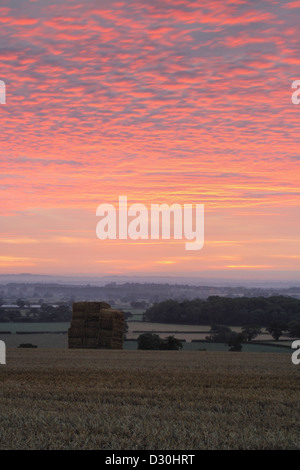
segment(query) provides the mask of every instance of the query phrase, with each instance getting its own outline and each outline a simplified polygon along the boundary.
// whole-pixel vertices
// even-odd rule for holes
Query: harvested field
[[[300,393],[300,367],[292,364],[290,354],[181,351],[70,350],[29,350],[7,349],[7,365],[0,366],[1,385],[0,396],[0,449],[74,449],[133,450],[262,449],[298,449],[300,445],[299,411]]]

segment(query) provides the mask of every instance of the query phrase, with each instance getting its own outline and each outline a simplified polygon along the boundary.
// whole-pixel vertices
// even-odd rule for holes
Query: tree
[[[179,301],[172,299],[159,301],[160,296],[152,300],[156,302],[144,312],[144,320],[153,322],[208,325],[215,323],[229,326],[232,325],[238,326],[247,325],[258,325],[265,327],[275,320],[287,322],[296,320],[300,322],[300,299],[294,299],[290,297],[281,296],[263,297],[248,297],[234,298],[215,296],[211,296],[206,300],[196,298],[192,300],[187,300]]]
[[[244,336],[242,333],[232,332],[228,337],[228,338],[225,344],[229,346],[229,351],[241,351],[242,349],[242,344],[244,340]]]
[[[55,320],[53,321],[70,321],[72,317],[72,313],[71,309],[69,305],[60,305],[52,311],[55,315]]]
[[[139,350],[159,350],[161,341],[160,337],[156,334],[152,333],[143,333],[138,337],[137,341]]]
[[[210,336],[209,336],[205,338],[209,341],[218,342],[224,342],[232,331],[229,327],[225,325],[221,325],[213,324],[210,331]]]
[[[168,336],[168,337],[162,340],[161,339],[160,349],[165,350],[178,350],[183,348],[182,342],[174,337],[175,336]]]
[[[272,322],[266,329],[272,336],[277,342],[279,338],[281,335],[282,337],[283,332],[287,330],[288,328],[287,324],[285,322],[278,320],[276,320]]]
[[[293,321],[289,323],[288,324],[288,333],[290,337],[295,338],[300,338],[300,322],[298,321]]]
[[[138,338],[138,349],[141,350],[178,350],[183,348],[182,342],[173,336],[168,336],[167,338],[161,339],[158,334],[150,333],[141,334]]]
[[[249,342],[251,341],[260,334],[261,334],[261,329],[259,326],[255,325],[246,325],[242,327],[242,332],[244,335],[247,341]]]
[[[128,311],[123,311],[125,320],[129,318],[132,318],[133,316],[132,312]]]

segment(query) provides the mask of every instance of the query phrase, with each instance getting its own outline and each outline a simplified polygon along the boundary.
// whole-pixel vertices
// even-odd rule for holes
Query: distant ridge
[[[114,282],[118,284],[131,283],[177,284],[195,286],[213,286],[222,287],[226,286],[261,287],[263,288],[268,287],[300,287],[300,272],[284,273],[278,273],[278,279],[272,279],[272,275],[274,276],[274,271],[268,279],[266,271],[264,274],[265,278],[259,278],[263,273],[252,273],[252,279],[240,277],[233,278],[227,277],[213,278],[206,273],[202,273],[198,276],[184,275],[163,275],[158,273],[149,275],[138,274],[136,275],[106,275],[102,276],[92,275],[81,275],[73,276],[24,273],[14,274],[0,274],[0,284],[15,283],[48,283],[78,285],[84,285],[88,284],[96,286],[102,286]],[[240,274],[236,273],[237,277]]]

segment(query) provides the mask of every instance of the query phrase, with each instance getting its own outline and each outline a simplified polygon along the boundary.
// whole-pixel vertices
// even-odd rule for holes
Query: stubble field
[[[7,365],[0,365],[0,449],[62,449],[133,450],[267,449],[300,449],[300,366],[294,366],[288,354],[193,351],[131,351],[40,349],[31,350],[7,349]]]

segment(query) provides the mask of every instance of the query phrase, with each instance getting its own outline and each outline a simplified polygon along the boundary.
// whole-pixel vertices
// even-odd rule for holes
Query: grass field
[[[0,340],[4,341],[8,347],[16,348],[22,343],[31,343],[38,346],[38,348],[68,348],[68,343],[67,332],[70,325],[69,322],[55,322],[51,323],[0,323]],[[205,347],[208,350],[220,350],[227,351],[229,347],[222,343],[198,344],[191,341],[199,340],[203,341],[209,334],[210,326],[206,325],[193,325],[171,324],[129,321],[128,326],[127,339],[137,339],[141,333],[148,332],[153,332],[160,335],[162,338],[173,334],[178,339],[185,340],[183,346],[185,350],[194,350]],[[290,349],[292,340],[283,336],[279,342],[274,341],[271,335],[263,329],[263,334],[259,335],[251,345],[243,344],[243,351],[253,352],[285,352],[290,353]],[[124,343],[124,349],[137,349],[137,344],[129,341]],[[241,327],[232,326],[232,330],[237,332],[241,331]],[[2,331],[10,331],[12,334],[3,334]],[[16,332],[22,332],[22,334],[16,334]],[[33,335],[27,332],[35,332]],[[260,342],[266,343],[260,346]],[[286,349],[282,348],[284,344]]]
[[[300,390],[300,366],[293,365],[289,354],[182,351],[128,351],[40,349],[36,350],[7,349],[7,364],[0,366],[1,387],[0,392],[0,449],[75,449],[134,450],[263,449],[300,449]]]
[[[67,334],[53,333],[38,334],[18,334],[0,335],[0,340],[4,341],[7,347],[12,348],[16,348],[23,343],[30,343],[37,346],[38,348],[55,349],[68,349],[68,338]],[[243,344],[243,351],[248,352],[271,352],[291,354],[291,340],[288,342],[283,341],[278,343],[270,341],[263,344]],[[218,351],[228,351],[229,347],[223,343],[195,342],[185,341],[183,344],[183,350],[197,350],[205,348],[209,351],[213,350]],[[125,341],[123,345],[123,349],[128,350],[137,350],[137,341]],[[187,337],[184,333],[176,334],[176,337],[180,339]],[[285,345],[286,347],[280,347],[280,345]],[[161,336],[165,336],[163,333]]]

